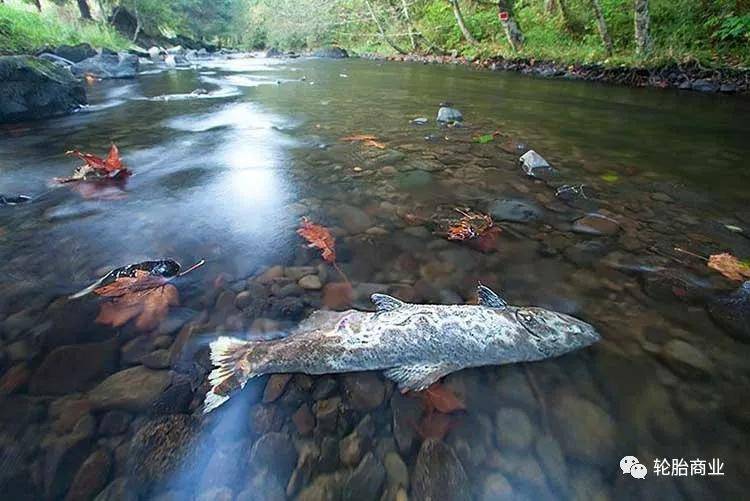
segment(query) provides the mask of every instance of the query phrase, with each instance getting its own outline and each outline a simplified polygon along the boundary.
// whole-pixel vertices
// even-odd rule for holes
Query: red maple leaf
[[[300,228],[296,232],[308,242],[310,247],[318,248],[321,252],[321,256],[327,262],[332,263],[336,260],[335,247],[335,239],[328,229],[324,226],[313,223],[307,217],[303,217],[300,224]]]

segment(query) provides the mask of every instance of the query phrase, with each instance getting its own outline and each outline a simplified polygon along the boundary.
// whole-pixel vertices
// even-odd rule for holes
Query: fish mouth
[[[551,311],[541,308],[522,308],[516,311],[516,317],[518,321],[539,343],[543,344],[556,351],[570,350],[585,347],[599,341],[601,337],[593,326],[579,319],[566,314]]]

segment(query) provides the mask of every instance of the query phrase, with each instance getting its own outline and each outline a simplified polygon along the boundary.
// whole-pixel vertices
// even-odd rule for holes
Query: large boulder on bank
[[[103,79],[114,78],[134,78],[138,72],[139,66],[139,60],[137,55],[128,53],[110,54],[103,53],[84,60],[73,65],[71,69],[74,74],[79,76],[88,75]]]
[[[90,45],[86,43],[81,43],[74,46],[68,45],[62,45],[49,52],[55,55],[70,61],[77,63],[97,55],[97,51]]]
[[[84,85],[76,79],[70,71],[51,62],[29,56],[0,56],[0,123],[44,118],[68,113],[87,103]]]
[[[332,58],[337,59],[348,58],[349,56],[346,50],[342,48],[333,46],[316,49],[313,53],[313,57]]]

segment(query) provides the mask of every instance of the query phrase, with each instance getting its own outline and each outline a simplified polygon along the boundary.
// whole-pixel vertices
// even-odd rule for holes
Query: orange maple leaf
[[[148,331],[156,328],[167,315],[170,306],[175,306],[179,304],[179,295],[177,290],[166,278],[154,275],[142,270],[136,270],[133,276],[120,277],[115,281],[94,290],[95,294],[108,298],[109,301],[102,303],[100,312],[96,319],[97,323],[119,327],[134,319],[136,328],[142,331]]]
[[[62,183],[84,180],[92,176],[100,178],[111,178],[127,176],[131,173],[123,164],[119,154],[119,150],[115,144],[112,144],[107,157],[103,158],[90,153],[83,153],[77,150],[71,150],[64,153],[68,156],[74,156],[84,161],[84,165],[78,167],[74,172],[73,176],[66,178],[59,178],[58,181]]]
[[[750,265],[741,261],[736,257],[729,253],[713,254],[709,257],[707,266],[719,272],[726,277],[732,280],[741,281],[750,279]]]
[[[494,226],[492,218],[488,215],[470,211],[464,211],[457,208],[456,210],[463,216],[447,230],[447,238],[450,240],[457,240],[461,241],[473,239],[481,236]]]
[[[332,263],[336,260],[335,247],[335,239],[328,229],[324,226],[313,223],[307,217],[303,217],[300,224],[300,228],[296,232],[309,243],[308,247],[317,248],[321,251],[321,256],[327,262]]]

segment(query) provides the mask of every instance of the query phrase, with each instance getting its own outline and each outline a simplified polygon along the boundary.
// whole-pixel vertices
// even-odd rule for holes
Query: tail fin
[[[253,350],[255,343],[229,337],[221,337],[210,344],[210,357],[215,369],[209,374],[209,381],[212,387],[205,397],[203,413],[207,414],[227,401],[235,390],[242,389],[250,378],[258,374],[251,373],[251,366],[246,357],[249,352]]]

